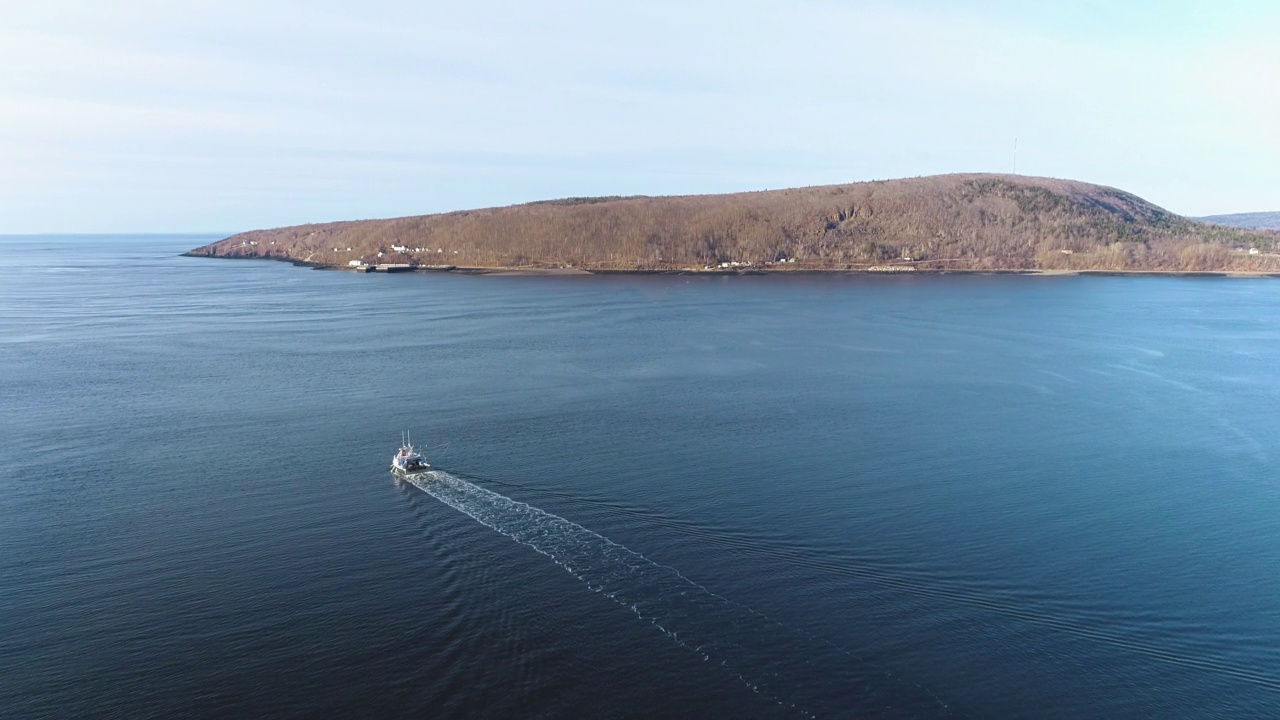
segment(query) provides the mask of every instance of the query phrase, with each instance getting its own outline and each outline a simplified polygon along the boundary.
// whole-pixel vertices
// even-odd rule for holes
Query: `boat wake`
[[[877,709],[878,717],[916,717],[922,711],[931,716],[950,717],[957,713],[926,690],[900,681],[883,671],[858,662],[846,652],[829,646],[820,649],[845,655],[847,668],[815,667],[813,645],[821,642],[707,589],[673,568],[658,563],[576,523],[479,486],[438,469],[405,479],[417,488],[484,525],[550,558],[594,591],[603,594],[690,651],[734,674],[746,687],[780,705],[810,717],[848,712],[850,705]],[[833,697],[848,693],[840,707],[830,707]]]
[[[1202,640],[1196,645],[1187,637],[1182,647],[1144,639],[1136,629],[1121,623],[1108,627],[1077,615],[1038,609],[1031,602],[983,593],[942,579],[917,577],[873,566],[774,546],[738,536],[729,536],[695,527],[683,522],[659,517],[614,505],[542,489],[538,492],[555,495],[568,502],[600,507],[612,513],[624,515],[717,545],[828,574],[851,578],[911,597],[955,605],[962,605],[1031,625],[1035,625],[1088,641],[1106,645],[1174,666],[1213,673],[1280,693],[1280,676],[1232,661],[1212,648],[1226,645]]]

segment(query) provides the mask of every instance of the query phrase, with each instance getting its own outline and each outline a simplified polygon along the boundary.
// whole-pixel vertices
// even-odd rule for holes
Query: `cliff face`
[[[724,195],[668,197],[577,198],[498,208],[381,220],[349,221],[245,232],[190,252],[192,256],[263,257],[345,267],[350,261],[474,267],[573,267],[587,269],[650,270],[732,267],[850,269],[896,265],[937,269],[1280,270],[1279,234],[1200,223],[1173,214],[1124,191],[1079,182],[1018,176],[965,174]]]

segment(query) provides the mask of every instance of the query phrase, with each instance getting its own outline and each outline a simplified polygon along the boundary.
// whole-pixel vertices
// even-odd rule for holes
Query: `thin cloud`
[[[52,0],[0,7],[0,61],[11,70],[0,77],[0,176],[7,231],[153,229],[160,213],[148,199],[164,194],[166,226],[187,211],[191,229],[249,227],[323,218],[421,213],[575,194],[714,192],[949,172],[1012,170],[1012,139],[1019,139],[1019,171],[1121,186],[1181,213],[1272,208],[1280,146],[1271,127],[1280,103],[1280,55],[1249,26],[1276,15],[1272,8],[1226,10],[1195,2],[1127,7],[1081,2],[1041,7],[1008,1],[961,5],[927,2],[647,3],[620,6],[592,2],[362,3],[169,3],[132,0],[102,5]],[[44,213],[49,198],[79,207],[75,227]]]

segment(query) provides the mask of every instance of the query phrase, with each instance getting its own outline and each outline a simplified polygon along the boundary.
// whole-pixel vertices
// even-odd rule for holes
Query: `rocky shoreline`
[[[883,275],[1013,275],[1051,277],[1068,276],[1128,276],[1230,278],[1280,278],[1280,272],[1236,270],[1168,270],[1136,269],[1132,270],[1092,269],[1067,270],[1024,268],[975,269],[971,268],[925,268],[906,266],[871,266],[859,268],[764,267],[720,268],[697,269],[557,268],[497,266],[490,267],[444,266],[400,266],[387,270],[380,270],[375,266],[350,267],[279,256],[219,256],[188,252],[181,256],[233,260],[265,260],[282,262],[317,270],[371,273],[382,272],[439,273],[461,275],[480,275],[504,277],[619,275],[752,276],[775,275],[843,275],[860,276]]]

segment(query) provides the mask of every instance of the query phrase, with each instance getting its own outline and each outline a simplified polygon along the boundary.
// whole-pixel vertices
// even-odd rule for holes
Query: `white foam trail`
[[[1280,677],[1261,668],[1245,666],[1203,651],[1198,654],[1146,640],[1120,628],[1109,629],[1074,618],[1041,611],[1032,604],[1010,602],[1006,599],[984,595],[935,578],[914,578],[875,567],[814,556],[795,550],[774,547],[737,537],[726,537],[713,532],[691,527],[684,523],[655,517],[612,506],[606,506],[612,512],[629,515],[702,540],[751,553],[760,554],[829,574],[846,576],[920,597],[932,598],[943,602],[961,604],[1000,614],[1013,619],[1140,654],[1168,664],[1197,669],[1230,677],[1273,691],[1280,692]],[[572,502],[598,503],[566,496]]]
[[[419,489],[490,528],[550,558],[597,593],[604,594],[703,659],[723,665],[753,691],[809,717],[831,697],[823,687],[831,681],[832,668],[813,668],[811,648],[797,647],[806,638],[770,618],[708,590],[671,567],[653,561],[576,523],[478,486],[443,471],[435,470],[409,479]],[[930,706],[933,713],[949,713],[947,706],[923,689],[896,684],[884,673],[857,671],[857,695],[871,707],[889,708],[904,702],[904,694]]]

